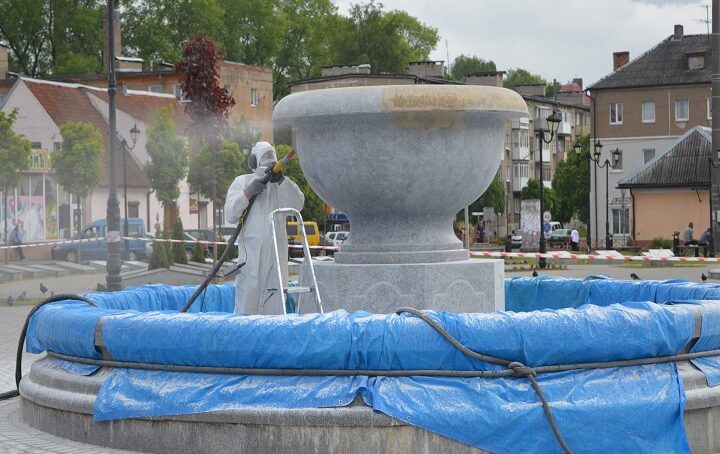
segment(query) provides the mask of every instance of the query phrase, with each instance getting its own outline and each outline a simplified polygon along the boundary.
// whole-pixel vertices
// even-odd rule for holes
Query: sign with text
[[[28,172],[37,173],[48,173],[51,169],[50,158],[48,150],[44,149],[32,149],[29,158],[29,167]]]

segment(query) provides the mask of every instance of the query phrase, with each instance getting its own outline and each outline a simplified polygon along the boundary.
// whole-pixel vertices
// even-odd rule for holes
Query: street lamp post
[[[605,169],[606,177],[606,199],[605,248],[608,250],[612,249],[612,241],[609,228],[609,169],[617,167],[620,157],[620,150],[617,148],[612,151],[612,161],[606,158],[602,163],[600,163],[602,144],[598,141],[596,141],[593,153],[589,158],[594,164],[596,168]],[[574,147],[577,154],[581,153],[581,147],[578,141]],[[597,191],[595,191],[595,196],[596,218],[597,220]],[[595,175],[597,181],[597,169]]]
[[[141,131],[137,127],[137,123],[130,129],[130,133],[132,141],[132,146],[128,145],[127,141],[123,137],[122,141],[123,151],[123,167],[124,213],[124,254],[125,261],[129,259],[129,243],[127,237],[129,233],[128,218],[128,205],[127,186],[126,163],[126,154],[133,150],[135,147]]]
[[[539,148],[538,163],[539,169],[540,197],[540,228],[539,251],[543,255],[546,251],[546,240],[544,230],[544,187],[542,171],[543,167],[543,143],[550,144],[554,137],[561,121],[560,113],[555,109],[552,114],[546,118],[548,130],[544,129],[542,124],[534,130],[538,139]],[[546,264],[546,257],[539,257],[538,264],[540,268],[545,268]],[[549,139],[546,139],[546,133],[550,134]]]
[[[119,238],[115,236],[119,233],[119,218],[120,214],[119,203],[117,195],[116,168],[116,106],[115,101],[117,86],[115,70],[114,38],[114,0],[107,0],[108,28],[108,50],[107,54],[108,64],[108,124],[109,128],[108,139],[108,154],[109,159],[108,178],[107,223],[108,248],[107,253],[107,271],[106,282],[109,291],[121,291],[121,262],[118,244]]]
[[[597,244],[597,174],[597,167],[593,165],[594,173],[593,183],[594,185],[594,189],[593,193],[594,197],[594,218],[595,222],[594,231],[596,236],[595,241]],[[598,138],[593,145],[594,152],[591,155],[588,151],[588,159],[593,160],[593,154],[599,156],[600,156],[603,145]],[[573,146],[575,153],[579,156],[582,151],[582,146],[578,138]],[[591,238],[588,234],[588,251],[593,247],[589,243]],[[588,230],[590,230],[590,225],[588,225]]]

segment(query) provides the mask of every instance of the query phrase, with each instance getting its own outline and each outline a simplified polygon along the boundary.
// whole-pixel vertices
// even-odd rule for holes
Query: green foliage
[[[148,137],[146,147],[151,160],[143,167],[151,187],[155,190],[155,196],[166,209],[176,201],[180,194],[179,182],[187,175],[188,159],[187,148],[183,140],[176,135],[173,115],[174,109],[172,104],[158,109],[155,113],[155,126],[149,128],[147,132]]]
[[[224,142],[219,150],[213,150],[210,146],[206,146],[196,155],[191,158],[187,180],[194,190],[199,189],[204,196],[213,199],[213,187],[216,183],[216,196],[218,204],[224,204],[228,188],[237,176],[249,172],[246,163],[246,159],[240,150],[238,143]]]
[[[205,263],[205,258],[203,245],[199,243],[195,243],[190,261],[195,262],[201,263]]]
[[[485,60],[476,56],[467,56],[462,54],[455,58],[450,71],[450,78],[457,81],[464,82],[467,75],[481,72],[496,71],[496,66],[493,60]]]
[[[558,202],[556,192],[551,188],[543,188],[543,196],[544,194],[543,202],[545,211],[550,211],[555,219],[557,207],[556,206]],[[529,199],[540,199],[540,184],[539,180],[533,179],[529,179],[526,186],[522,190],[522,199],[526,200]]]
[[[241,117],[230,126],[228,142],[234,142],[238,144],[243,154],[248,154],[254,144],[263,139],[260,133],[253,134],[251,129],[248,124],[247,120],[243,117]]]
[[[172,243],[169,241],[163,241],[162,244],[165,251],[167,258],[169,266],[171,266],[175,263],[173,254]],[[164,232],[161,237],[165,240],[171,239],[171,232]]]
[[[60,130],[63,140],[61,150],[52,154],[52,166],[56,173],[57,182],[67,191],[77,195],[81,198],[88,196],[95,188],[99,182],[103,171],[102,162],[104,147],[102,135],[90,123],[70,122],[61,125]]]
[[[671,249],[672,245],[671,241],[662,237],[659,236],[654,238],[653,239],[649,247],[651,249]]]
[[[183,264],[187,264],[187,254],[185,250],[185,243],[174,242],[172,245],[172,256],[175,263]],[[184,241],[185,239],[184,231],[182,221],[180,216],[176,217],[172,232],[172,239],[177,240]]]
[[[474,202],[469,207],[469,212],[483,212],[485,207],[492,207],[497,215],[501,214],[505,212],[505,190],[500,179],[500,176],[496,175],[496,176],[482,195]],[[464,210],[461,210],[456,217],[459,220],[464,219]]]
[[[238,256],[238,249],[237,245],[233,245],[228,255],[227,260],[231,260],[237,258]],[[223,254],[227,246],[227,245],[223,243],[224,244],[218,244],[217,255],[219,257]]]
[[[573,215],[577,215],[580,220],[585,223],[589,222],[590,165],[588,157],[590,146],[590,134],[579,137],[582,148],[580,155],[576,154],[574,150],[568,153],[567,159],[558,163],[552,182],[552,186],[557,196],[556,212],[553,213],[558,221],[566,223],[572,219]]]
[[[547,81],[539,75],[533,74],[526,70],[521,68],[515,68],[508,70],[503,86],[509,89],[514,89],[518,85],[533,84],[537,84],[541,83],[547,85]]]
[[[53,70],[54,75],[93,74],[100,72],[102,68],[102,65],[99,59],[93,56],[89,56],[80,54],[66,53],[61,55],[56,59],[56,63]]]
[[[403,11],[384,11],[382,4],[371,0],[367,3],[351,5],[348,18],[342,18],[335,42],[335,61],[342,64],[369,63],[373,73],[387,72],[394,73],[403,73],[408,62],[428,59],[430,51],[435,47],[439,39],[437,29],[429,27]]]
[[[282,172],[294,182],[295,182],[303,193],[305,198],[303,209],[301,213],[305,221],[314,221],[321,225],[325,222],[325,203],[312,189],[307,181],[301,169],[298,158],[290,160]],[[288,145],[280,145],[276,146],[277,159],[282,159],[292,148]]]
[[[0,187],[4,192],[7,188],[16,187],[19,183],[20,177],[20,173],[28,169],[31,146],[31,142],[24,137],[15,133],[12,129],[17,117],[18,110],[14,109],[11,113],[7,113],[0,111]]]
[[[149,262],[148,269],[149,270],[160,268],[169,268],[170,264],[169,259],[167,253],[167,249],[162,241],[153,241],[152,246],[152,250]],[[155,227],[155,239],[161,239],[160,230],[160,226],[159,220]]]

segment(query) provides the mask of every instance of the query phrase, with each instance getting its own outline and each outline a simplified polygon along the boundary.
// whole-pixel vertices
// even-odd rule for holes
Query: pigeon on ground
[[[18,296],[17,300],[20,301],[24,301],[26,298],[26,291],[24,291]]]
[[[633,280],[641,280],[641,278],[635,273],[631,273],[630,276],[632,279]]]
[[[40,283],[39,288],[43,295],[45,295],[47,293],[48,289],[43,283]]]
[[[10,294],[7,299],[7,305],[9,306],[13,306],[14,304],[14,300],[12,296]]]
[[[52,298],[54,295],[54,291],[51,291],[51,293],[50,297]]]
[[[538,277],[539,274],[538,274],[536,270],[533,270],[532,276],[534,277]]]
[[[704,283],[708,278],[705,274],[706,273],[702,273],[701,275],[701,279]]]

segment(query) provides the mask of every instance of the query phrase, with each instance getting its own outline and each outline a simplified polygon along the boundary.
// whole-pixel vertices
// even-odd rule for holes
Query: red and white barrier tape
[[[158,239],[143,237],[123,237],[122,239],[132,240],[136,240],[148,242],[158,241],[159,242],[164,242],[193,244],[197,243],[201,244],[216,245],[220,244],[224,245],[227,243],[224,241],[188,240],[166,239],[162,238]],[[329,246],[309,246],[310,249],[326,249],[339,250],[339,247]],[[295,244],[288,244],[288,248],[296,248],[300,249],[304,246]]]
[[[91,238],[93,239],[71,240],[67,240],[43,242],[37,243],[25,243],[18,245],[6,245],[0,246],[0,250],[11,249],[27,248],[45,246],[50,246],[63,244],[70,243],[86,243],[94,241],[104,240],[106,238]]]
[[[557,259],[585,260],[592,261],[623,261],[646,262],[654,261],[667,262],[701,262],[717,263],[720,259],[715,257],[693,257],[673,256],[669,257],[651,256],[639,256],[607,255],[576,254],[567,252],[535,253],[530,252],[526,253],[521,252],[513,253],[494,251],[471,251],[470,255],[474,257],[515,258],[536,258]]]

